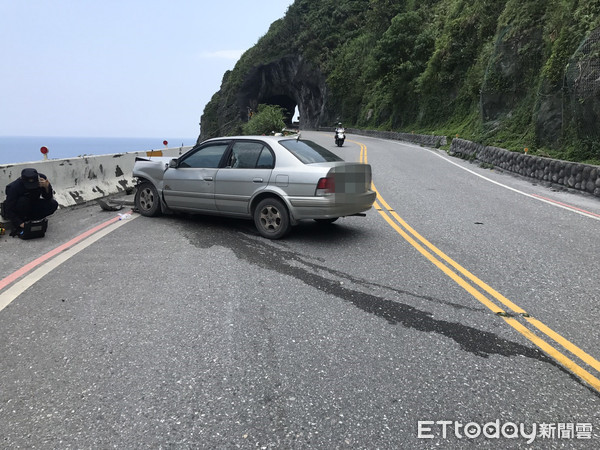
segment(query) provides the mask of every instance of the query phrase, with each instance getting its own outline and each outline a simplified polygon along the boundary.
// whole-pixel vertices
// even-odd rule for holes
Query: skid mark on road
[[[483,331],[471,326],[436,318],[433,314],[405,303],[369,293],[373,287],[372,283],[310,261],[304,257],[275,243],[261,239],[254,239],[241,233],[235,240],[228,233],[216,242],[213,233],[206,233],[204,227],[195,231],[187,227],[187,237],[194,246],[201,248],[220,246],[230,249],[236,256],[252,265],[276,272],[282,275],[291,277],[326,294],[340,299],[351,304],[362,311],[384,320],[391,325],[398,325],[421,332],[438,334],[456,342],[462,350],[484,358],[494,355],[509,357],[520,356],[551,364],[562,369],[558,364],[536,349],[503,338],[491,332]],[[413,293],[403,292],[402,295],[423,298]],[[345,282],[340,284],[340,277]]]

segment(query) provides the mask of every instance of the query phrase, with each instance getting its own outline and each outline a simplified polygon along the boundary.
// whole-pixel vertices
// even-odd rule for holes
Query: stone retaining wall
[[[459,156],[468,159],[475,159],[481,162],[489,164],[504,170],[524,176],[578,190],[585,191],[600,198],[600,166],[591,165],[552,159],[510,151],[500,148],[487,146],[462,139],[453,139],[450,149],[450,154]]]

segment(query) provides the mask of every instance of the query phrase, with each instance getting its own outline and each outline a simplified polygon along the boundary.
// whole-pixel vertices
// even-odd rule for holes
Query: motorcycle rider
[[[338,122],[336,128],[335,126],[335,131],[333,134],[333,140],[337,145],[337,136],[338,132],[345,133],[346,131],[342,125],[342,122]]]

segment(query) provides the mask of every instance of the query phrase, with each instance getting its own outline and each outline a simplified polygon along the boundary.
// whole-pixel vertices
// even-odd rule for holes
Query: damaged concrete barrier
[[[89,201],[130,190],[136,185],[132,173],[135,157],[169,156],[177,157],[193,147],[178,147],[154,151],[142,152],[132,152],[93,156],[87,156],[64,159],[57,159],[35,162],[0,165],[0,202],[4,201],[6,185],[20,177],[21,171],[27,167],[31,167],[46,175],[52,184],[56,199],[61,207],[66,207],[85,203]]]

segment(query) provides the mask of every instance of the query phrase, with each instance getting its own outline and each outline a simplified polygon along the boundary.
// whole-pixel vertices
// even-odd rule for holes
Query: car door
[[[191,211],[206,211],[210,212],[216,210],[215,197],[215,179],[222,161],[231,141],[208,142],[197,150],[184,155],[177,163],[176,167],[169,167],[164,174],[164,183],[163,194],[165,202],[172,209]]]
[[[272,150],[261,141],[239,140],[233,143],[225,167],[217,173],[215,189],[216,206],[219,211],[234,214],[246,215],[250,213],[249,203],[254,194],[267,186],[274,166],[275,159]]]

